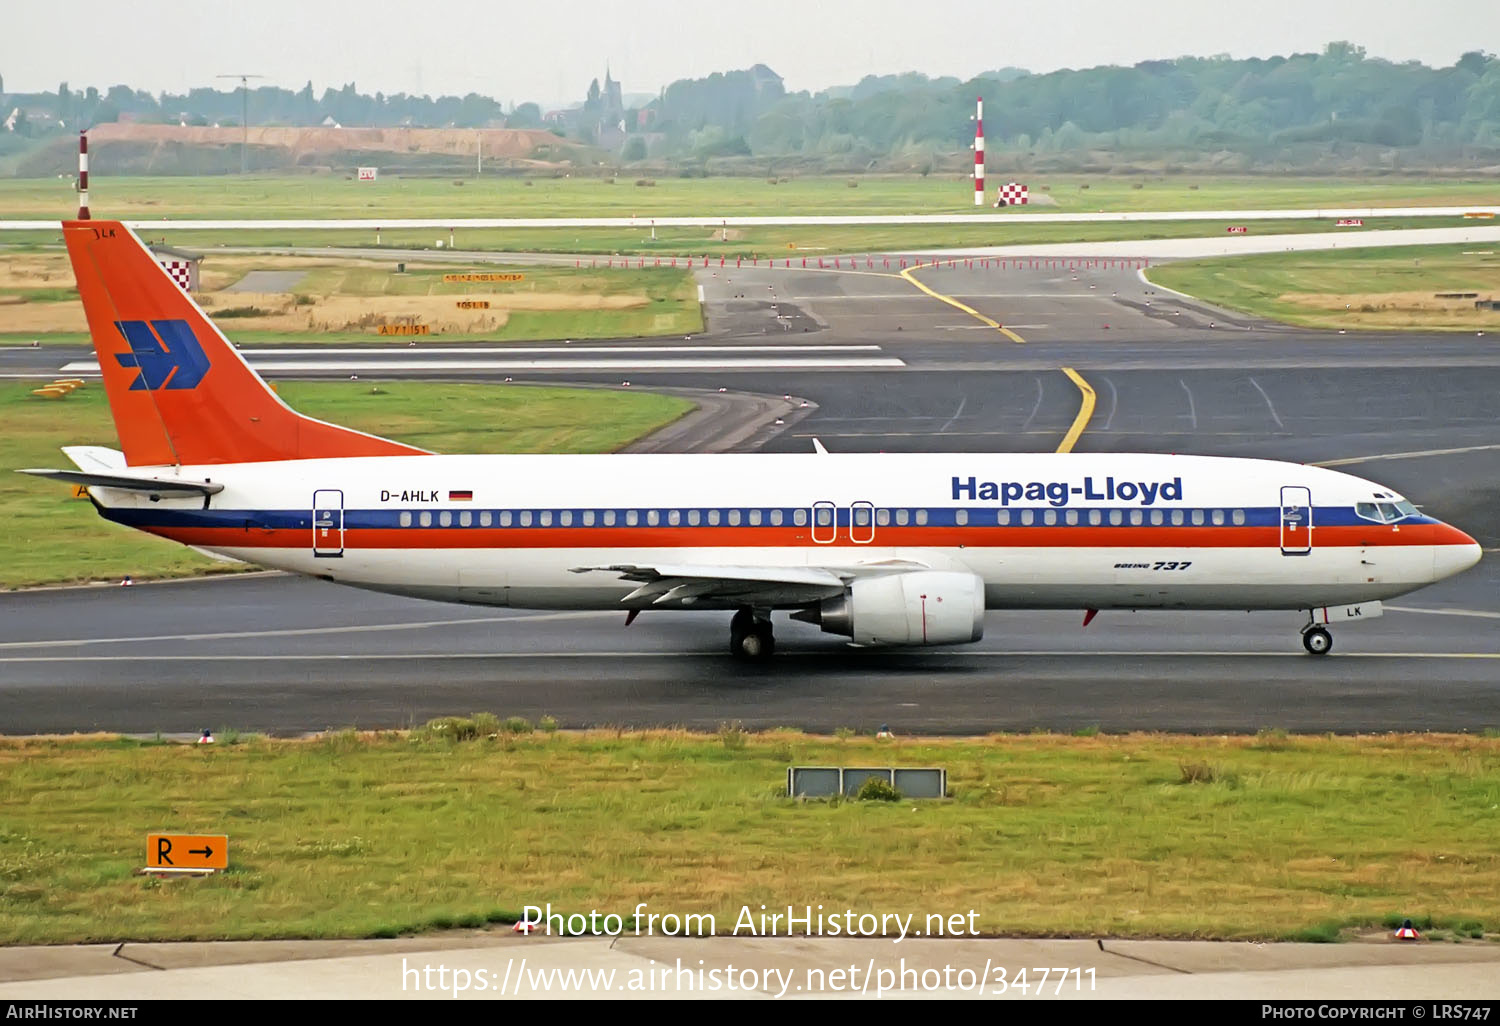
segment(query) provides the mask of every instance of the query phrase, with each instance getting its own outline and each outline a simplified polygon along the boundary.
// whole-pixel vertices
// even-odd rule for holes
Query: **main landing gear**
[[[769,614],[759,615],[750,608],[742,608],[733,615],[730,626],[730,651],[736,658],[758,662],[768,660],[774,652],[774,637]]]
[[[1309,624],[1302,629],[1302,640],[1304,647],[1308,653],[1319,656],[1326,655],[1331,649],[1333,645],[1333,639],[1331,634],[1325,627]]]

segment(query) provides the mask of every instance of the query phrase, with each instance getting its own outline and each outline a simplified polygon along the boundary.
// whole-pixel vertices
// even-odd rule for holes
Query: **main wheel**
[[[1308,653],[1315,655],[1325,655],[1332,649],[1333,639],[1330,633],[1324,627],[1313,627],[1303,632],[1302,637],[1303,644]]]
[[[755,620],[749,612],[743,610],[731,620],[731,636],[730,643],[731,653],[739,658],[755,661],[763,661],[770,658],[774,651],[774,637],[771,623],[767,620]]]
[[[735,613],[731,620],[729,649],[732,655],[739,657],[745,656],[744,643],[752,631],[755,623],[753,615],[749,609],[741,609]]]

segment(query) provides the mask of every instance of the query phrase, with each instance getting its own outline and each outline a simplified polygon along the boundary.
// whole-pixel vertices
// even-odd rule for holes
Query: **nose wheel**
[[[1331,649],[1333,645],[1333,639],[1331,633],[1322,626],[1310,626],[1302,631],[1302,640],[1304,647],[1308,653],[1319,656],[1326,655]]]
[[[740,609],[732,618],[730,628],[730,653],[736,657],[747,661],[758,662],[768,660],[774,652],[774,638],[772,625],[768,617],[757,617],[751,609]]]

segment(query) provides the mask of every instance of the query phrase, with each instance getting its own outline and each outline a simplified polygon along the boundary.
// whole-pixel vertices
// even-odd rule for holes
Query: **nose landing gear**
[[[758,615],[752,609],[742,608],[733,615],[730,626],[730,653],[736,657],[747,661],[760,662],[768,660],[774,652],[774,636],[769,614]]]
[[[1308,653],[1319,656],[1326,655],[1331,649],[1333,645],[1333,639],[1331,633],[1324,627],[1310,624],[1302,629],[1302,643]]]

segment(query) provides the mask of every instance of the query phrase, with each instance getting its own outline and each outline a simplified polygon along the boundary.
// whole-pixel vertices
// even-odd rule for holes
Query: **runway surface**
[[[223,726],[288,733],[342,726],[399,726],[449,712],[556,717],[565,725],[658,724],[892,728],[904,733],[1081,728],[1190,730],[1473,730],[1500,726],[1500,554],[1492,553],[1471,573],[1397,601],[1382,620],[1337,631],[1334,655],[1320,661],[1301,653],[1297,614],[1104,613],[1085,631],[1077,613],[991,613],[980,645],[910,653],[858,652],[808,626],[778,620],[778,658],[768,667],[744,667],[727,656],[727,617],[711,614],[645,614],[627,631],[621,614],[541,614],[432,605],[278,576],[0,595],[0,732],[105,730],[184,732]],[[924,293],[898,274],[752,268],[700,270],[709,330],[694,339],[479,346],[357,347],[375,352],[242,350],[253,363],[277,363],[276,376],[406,376],[685,388],[807,398],[812,408],[764,406],[761,424],[728,445],[772,451],[810,451],[815,436],[833,451],[1053,451],[1079,413],[1080,391],[1061,370],[1071,366],[1096,390],[1097,406],[1077,450],[1198,452],[1326,463],[1392,486],[1493,549],[1500,546],[1500,347],[1488,335],[1347,336],[1262,324],[1153,288],[1120,262],[1041,262],[1003,268],[921,268],[916,278],[974,313]],[[93,354],[58,348],[0,350],[0,374],[53,374]]]

